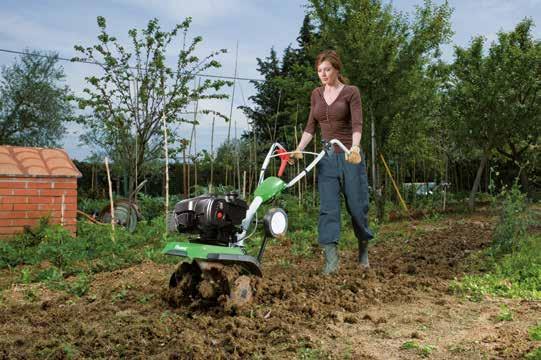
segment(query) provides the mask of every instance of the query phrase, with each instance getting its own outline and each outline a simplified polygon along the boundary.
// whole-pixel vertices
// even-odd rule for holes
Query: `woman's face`
[[[324,61],[319,64],[319,65],[317,69],[320,80],[324,85],[334,85],[337,83],[338,79],[338,75],[339,73],[337,69],[335,69],[329,61]]]

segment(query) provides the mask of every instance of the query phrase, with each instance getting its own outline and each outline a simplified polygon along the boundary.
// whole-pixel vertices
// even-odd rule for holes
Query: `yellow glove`
[[[360,147],[356,145],[354,146],[352,146],[350,150],[349,155],[346,152],[345,157],[346,161],[352,164],[359,164],[362,160],[360,153]]]
[[[298,147],[297,149],[293,151],[290,155],[290,159],[288,161],[289,164],[292,165],[294,164],[296,160],[301,160],[303,157],[303,155],[300,149]]]

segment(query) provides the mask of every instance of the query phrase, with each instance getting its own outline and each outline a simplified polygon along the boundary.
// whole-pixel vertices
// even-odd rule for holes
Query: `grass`
[[[510,298],[519,298],[535,300],[541,300],[541,235],[529,235],[524,239],[520,249],[514,253],[505,255],[490,265],[491,272],[479,275],[467,275],[459,281],[454,281],[450,288],[456,293],[463,295],[473,301],[481,301],[486,295]]]
[[[487,295],[514,298],[521,298],[537,300],[541,299],[541,234],[528,233],[528,228],[533,222],[523,194],[514,186],[511,190],[502,192],[501,199],[502,206],[500,218],[493,234],[491,247],[484,254],[484,259],[482,258],[490,272],[478,275],[468,275],[459,281],[453,281],[451,288],[455,293],[464,295],[471,300],[478,301]]]

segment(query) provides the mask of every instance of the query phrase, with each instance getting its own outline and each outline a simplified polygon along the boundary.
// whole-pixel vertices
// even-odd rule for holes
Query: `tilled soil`
[[[62,358],[281,359],[299,358],[308,359],[407,359],[427,357],[439,359],[521,358],[541,343],[529,340],[527,329],[541,319],[540,302],[500,299],[488,299],[475,303],[457,297],[449,291],[450,282],[466,273],[478,272],[470,255],[489,245],[494,219],[479,214],[465,218],[456,216],[437,222],[388,224],[381,228],[381,234],[399,230],[400,236],[390,237],[370,246],[371,269],[363,270],[356,264],[356,251],[342,251],[339,275],[327,277],[320,275],[322,256],[317,246],[304,256],[292,255],[290,242],[283,240],[267,248],[263,268],[264,277],[255,282],[258,288],[254,302],[240,310],[189,304],[174,308],[167,300],[167,285],[174,266],[148,262],[123,270],[95,275],[90,291],[81,298],[49,290],[40,285],[20,285],[4,291],[0,309],[0,356],[7,358]],[[512,321],[501,321],[498,316],[504,303],[514,315]]]

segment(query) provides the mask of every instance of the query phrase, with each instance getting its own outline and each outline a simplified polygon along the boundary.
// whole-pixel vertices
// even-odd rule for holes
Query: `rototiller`
[[[268,238],[284,236],[287,230],[288,220],[286,212],[279,208],[271,208],[264,216],[264,237],[256,257],[249,255],[244,246],[245,242],[257,229],[257,211],[261,205],[274,199],[286,189],[292,187],[310,171],[333,145],[339,146],[344,152],[349,153],[348,149],[338,140],[334,139],[328,142],[323,142],[324,148],[320,153],[304,152],[315,156],[314,160],[288,183],[281,179],[291,154],[280,143],[274,143],[268,152],[261,168],[258,184],[250,206],[234,192],[221,196],[209,194],[183,200],[177,203],[168,221],[169,230],[173,232],[196,234],[196,238],[191,239],[187,242],[169,242],[163,250],[164,254],[183,257],[182,261],[171,277],[169,283],[169,291],[174,303],[198,300],[241,306],[251,301],[254,291],[250,275],[262,277],[261,264]],[[277,175],[264,178],[267,167],[273,157],[279,157],[281,164]],[[250,230],[255,217],[255,226]]]

